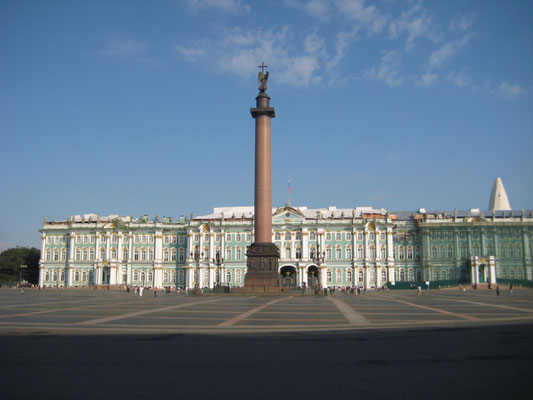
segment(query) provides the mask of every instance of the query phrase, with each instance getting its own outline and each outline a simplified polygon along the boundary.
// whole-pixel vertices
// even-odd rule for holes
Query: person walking
[[[509,295],[512,296],[513,296],[513,286],[511,282],[509,285]]]
[[[421,295],[421,286],[418,286],[417,293],[418,297],[422,296]]]
[[[158,291],[157,287],[154,287],[154,297],[157,298],[157,291]]]
[[[497,285],[496,288],[496,295],[499,296],[500,294],[499,285]]]

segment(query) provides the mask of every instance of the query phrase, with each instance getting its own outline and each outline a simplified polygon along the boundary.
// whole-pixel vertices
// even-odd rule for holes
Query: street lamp
[[[217,252],[216,255],[215,260],[215,264],[217,267],[216,282],[216,286],[220,286],[220,276],[221,270],[220,272],[220,267],[224,262],[224,258],[221,258],[219,252]]]
[[[313,254],[312,260],[317,266],[317,289],[319,290],[323,289],[321,288],[320,277],[320,269],[321,265],[324,261],[325,257],[325,252],[324,250],[321,254],[320,247],[320,242],[321,241],[317,240],[317,252]]]

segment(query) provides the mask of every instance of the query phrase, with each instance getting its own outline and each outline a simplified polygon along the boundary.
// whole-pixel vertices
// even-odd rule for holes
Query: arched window
[[[449,268],[449,279],[455,279],[455,272],[454,268]]]
[[[46,271],[45,274],[45,281],[49,281],[50,279],[50,275],[49,271]]]
[[[236,283],[241,283],[242,275],[241,270],[239,269],[237,269],[235,273],[235,279]]]
[[[352,250],[351,246],[347,246],[346,249],[346,258],[349,260],[353,259],[352,258]]]
[[[419,270],[418,269],[416,273],[417,279],[417,281],[421,281],[421,271]]]
[[[380,251],[380,255],[381,259],[385,259],[386,257],[386,249],[385,245],[381,245]]]
[[[60,281],[63,282],[65,281],[65,271],[63,270],[61,270],[60,275]]]
[[[340,241],[342,240],[341,235],[340,231],[339,233],[338,231],[335,236],[336,236],[336,241]]]
[[[177,251],[174,247],[171,251],[171,261],[175,261],[174,262],[177,260]]]
[[[81,249],[77,248],[79,249],[76,249],[76,254],[75,252],[76,256],[75,257],[76,261],[80,261],[81,259]]]
[[[358,232],[357,235],[357,239],[358,241],[362,241],[363,239],[363,234],[362,232]]]
[[[437,250],[437,246],[436,245],[432,245],[431,248],[431,258],[435,259],[438,258]]]
[[[235,252],[236,260],[238,261],[242,260],[242,251],[240,247],[237,247]]]
[[[163,260],[165,261],[169,261],[169,251],[168,249],[164,249],[163,254]]]
[[[232,279],[232,275],[230,270],[226,271],[226,281],[229,285],[231,283]]]
[[[136,248],[134,250],[134,261],[139,261],[139,250],[140,249]]]
[[[148,283],[152,283],[153,281],[153,271],[148,271],[147,277]]]
[[[336,271],[336,283],[341,283],[342,281],[342,270],[339,268],[337,268]]]
[[[341,247],[336,247],[336,259],[338,260],[342,259],[342,251]]]
[[[111,259],[116,260],[117,258],[117,250],[114,246],[111,250]]]
[[[440,245],[440,249],[439,258],[445,258],[446,256],[445,246],[444,245]]]
[[[466,244],[462,243],[464,244],[461,244],[460,250],[461,252],[461,256],[462,258],[466,258],[467,256],[467,248]]]
[[[286,247],[285,250],[285,259],[291,259],[291,249],[290,247]]]
[[[357,258],[359,259],[363,259],[363,248],[360,244],[357,249]]]
[[[331,270],[328,270],[327,273],[327,283],[331,283],[332,281],[332,274]]]
[[[296,259],[301,259],[302,257],[302,252],[300,247],[297,247],[296,250]]]
[[[398,251],[399,249],[399,260],[404,260],[405,258],[405,250],[403,245],[400,245]]]
[[[48,249],[46,252],[46,261],[51,261],[51,250]]]
[[[291,234],[290,232],[286,232],[285,235],[285,241],[290,241],[291,239]]]
[[[64,247],[61,251],[61,261],[66,261],[66,250]]]
[[[184,276],[184,271],[180,269],[179,271],[178,269],[178,284],[183,284],[185,279],[184,277],[185,275]]]
[[[276,232],[275,235],[275,240],[281,240],[281,236],[280,232]]]
[[[381,232],[380,235],[380,240],[383,240],[381,241],[385,240],[385,232]]]
[[[437,268],[433,268],[433,276],[432,280],[437,281],[438,281],[438,270]]]
[[[333,259],[332,258],[332,250],[329,246],[326,250],[326,258],[329,260]]]
[[[314,246],[314,245],[310,247],[310,258],[313,259],[316,257],[316,250]]]
[[[345,235],[346,241],[351,241],[352,237],[351,236],[351,232],[347,232]]]
[[[105,260],[106,256],[105,258],[105,248],[102,247],[100,250],[100,258],[101,260]]]
[[[373,231],[372,230],[369,234],[369,239],[370,241],[374,241],[375,239],[375,232]]]
[[[57,248],[53,250],[53,261],[57,262],[58,260],[59,262],[59,251]]]
[[[78,270],[75,271],[75,276],[74,278],[75,282],[79,282],[80,280],[80,274]]]
[[[332,233],[328,232],[326,234],[326,241],[331,241],[331,234]]]
[[[412,260],[413,258],[413,248],[412,246],[408,246],[407,249],[407,258],[408,260]]]
[[[369,273],[369,280],[371,284],[375,284],[376,278],[376,273],[374,269],[371,269]]]
[[[473,249],[474,256],[480,256],[480,248],[479,244],[474,244]]]
[[[229,247],[227,248],[226,249],[226,258],[225,256],[226,261],[228,261],[232,259],[232,251],[230,247]]]
[[[509,274],[509,278],[511,279],[515,279],[515,271],[514,269],[510,269]]]
[[[123,248],[122,251],[122,259],[123,261],[127,261],[128,257],[128,250],[127,248]]]
[[[381,282],[383,283],[387,282],[387,273],[385,268],[382,268],[381,271]]]
[[[88,272],[84,271],[82,273],[82,282],[87,282],[87,273]]]
[[[523,272],[521,268],[518,268],[517,273],[517,278],[519,279],[523,279]]]
[[[376,254],[374,245],[371,245],[369,248],[370,253],[370,257],[371,259],[375,259],[376,258]]]
[[[146,261],[146,250],[145,248],[141,248],[141,261]]]
[[[364,281],[364,273],[362,269],[360,269],[358,273],[358,279],[359,283],[365,282]]]
[[[89,251],[89,259],[90,261],[94,261],[95,257],[95,249],[93,248],[92,247]]]
[[[185,257],[184,249],[182,248],[180,248],[179,251],[179,261],[182,262],[184,261]]]
[[[87,248],[83,248],[82,253],[82,259],[83,261],[87,261],[88,257],[88,252]]]
[[[441,269],[440,274],[440,279],[443,280],[447,280],[447,271],[445,269]]]
[[[240,233],[236,233],[235,237],[235,241],[238,242],[242,241],[241,240],[241,235]]]
[[[349,268],[346,272],[346,280],[348,284],[352,284],[353,279],[352,278],[352,272]]]
[[[408,271],[408,281],[414,281],[414,270],[411,268],[409,268]]]
[[[312,241],[316,240],[316,232],[312,231],[310,233],[310,240],[314,240]]]
[[[402,281],[405,281],[405,271],[406,270],[402,269],[400,271],[400,279],[398,280]]]
[[[418,261],[420,260],[420,246],[418,245],[416,246],[415,247],[415,260]]]
[[[153,261],[154,259],[154,250],[151,246],[148,250],[148,259],[149,261]]]

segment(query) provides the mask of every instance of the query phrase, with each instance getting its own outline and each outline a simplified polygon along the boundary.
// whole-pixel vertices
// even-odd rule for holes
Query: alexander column
[[[259,88],[259,93],[256,99],[257,108],[250,108],[251,114],[255,121],[255,189],[254,193],[255,235],[255,242],[247,247],[247,272],[245,276],[245,287],[280,287],[278,270],[279,254],[277,247],[272,241],[272,190],[271,167],[271,118],[275,118],[275,110],[269,105],[270,97],[266,94],[269,72],[264,70],[267,66],[263,62],[258,76]]]

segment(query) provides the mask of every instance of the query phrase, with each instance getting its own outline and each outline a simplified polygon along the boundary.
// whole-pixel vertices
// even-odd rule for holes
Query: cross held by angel
[[[268,70],[265,73],[264,69],[268,67],[268,66],[264,64],[264,62],[262,62],[262,64],[257,68],[261,68],[261,72],[260,70],[258,74],[259,91],[263,93],[267,91],[267,85],[269,74]]]

